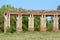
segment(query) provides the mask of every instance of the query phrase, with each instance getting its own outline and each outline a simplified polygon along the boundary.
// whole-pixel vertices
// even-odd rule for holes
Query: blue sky
[[[8,4],[15,7],[16,8],[20,8],[29,9],[32,10],[30,9],[39,10],[56,10],[58,6],[59,4],[60,6],[60,0],[0,0],[0,7],[2,7],[2,5],[7,5]],[[52,17],[48,17],[48,20],[52,19],[50,18]]]
[[[21,8],[19,7],[26,9],[30,9],[41,10],[41,9],[44,10],[56,10],[57,6],[60,5],[60,0],[0,0],[0,7],[5,4],[6,6],[8,4],[13,6],[17,8]]]

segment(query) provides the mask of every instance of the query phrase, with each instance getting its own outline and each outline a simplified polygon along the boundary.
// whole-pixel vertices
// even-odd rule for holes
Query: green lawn
[[[60,40],[60,32],[22,32],[20,33],[0,33],[0,40]]]

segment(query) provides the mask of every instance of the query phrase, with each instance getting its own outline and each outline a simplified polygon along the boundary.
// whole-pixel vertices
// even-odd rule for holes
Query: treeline
[[[11,9],[15,10],[16,9],[25,10],[27,9],[20,8],[16,8],[10,5],[3,5],[0,9],[0,32],[4,32],[4,19],[3,15],[4,13],[7,9]],[[8,32],[11,32],[12,33],[16,31],[16,16],[14,15],[13,17],[11,14],[10,21],[10,29],[6,31]],[[35,16],[34,20],[35,22],[34,23],[34,27],[35,31],[40,31],[40,17],[39,16]],[[23,19],[22,24],[23,31],[28,31],[28,17],[27,16],[23,16],[22,21]],[[52,31],[53,25],[53,23],[52,16],[50,21],[46,20],[47,21],[46,26],[47,24],[47,31]],[[57,10],[60,10],[60,6],[59,7],[58,5]],[[59,30],[60,28],[60,18],[59,20]]]

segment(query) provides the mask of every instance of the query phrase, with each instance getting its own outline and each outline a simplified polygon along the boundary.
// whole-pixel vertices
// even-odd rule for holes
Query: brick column
[[[17,32],[22,32],[22,15],[20,15],[18,14],[16,18],[17,18],[16,25],[17,26],[16,29]]]
[[[28,30],[30,31],[34,31],[34,16],[32,15],[31,14],[28,18]]]
[[[57,15],[54,15],[53,20],[53,31],[55,32],[59,31],[58,23],[58,19],[59,19]]]
[[[4,32],[6,32],[10,27],[10,14],[4,14]]]
[[[46,30],[46,19],[45,15],[42,15],[41,20],[41,32],[45,32]]]

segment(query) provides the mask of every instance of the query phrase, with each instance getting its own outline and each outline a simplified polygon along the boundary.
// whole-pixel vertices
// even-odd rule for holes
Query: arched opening
[[[47,16],[46,19],[47,17],[46,22],[46,31],[52,31],[53,27],[53,17],[51,16]]]
[[[40,16],[36,15],[34,17],[34,30],[36,31],[40,31]]]
[[[8,32],[12,33],[16,32],[16,15],[10,15],[10,29],[9,27]]]
[[[60,29],[60,15],[59,18],[58,23],[59,31]]]
[[[22,18],[22,27],[23,31],[28,31],[28,16],[27,15],[23,15]]]
[[[3,32],[4,32],[4,17],[2,16],[0,16],[0,33]]]

